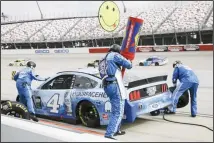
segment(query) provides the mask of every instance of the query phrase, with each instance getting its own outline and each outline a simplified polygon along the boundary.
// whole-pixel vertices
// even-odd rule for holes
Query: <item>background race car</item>
[[[168,63],[168,58],[164,57],[154,56],[152,56],[139,62],[139,66],[159,66],[164,65]]]
[[[94,61],[93,61],[87,64],[87,67],[94,67],[95,68],[96,66],[97,68],[100,60],[96,60]]]
[[[9,66],[26,66],[27,62],[31,59],[18,59],[14,61],[9,63]]]
[[[68,71],[60,72],[53,76],[43,83],[36,89],[32,90],[32,95],[35,111],[38,117],[53,119],[57,120],[61,120],[68,123],[81,123],[86,126],[91,127],[96,127],[100,125],[107,125],[109,121],[111,109],[111,104],[108,98],[103,89],[102,81],[97,68],[87,68],[85,69],[80,69],[77,71]],[[124,84],[126,88],[127,94],[127,98],[125,101],[125,111],[123,119],[124,122],[134,122],[137,116],[147,113],[151,113],[151,116],[153,112],[163,108],[171,104],[171,95],[172,93],[169,89],[167,83],[167,76],[150,77],[150,78],[141,79],[135,75],[130,74],[126,73],[124,77]],[[178,108],[181,108],[187,105],[189,101],[185,99],[184,101],[178,103]],[[188,91],[185,95],[186,98],[189,98]],[[19,101],[19,97],[18,95],[16,101]],[[160,113],[155,113],[156,116]]]

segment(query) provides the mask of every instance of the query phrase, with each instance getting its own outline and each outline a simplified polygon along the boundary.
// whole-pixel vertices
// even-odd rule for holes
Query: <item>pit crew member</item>
[[[31,84],[32,80],[44,81],[48,79],[49,78],[42,78],[37,75],[35,75],[34,70],[34,69],[36,66],[36,64],[34,62],[30,61],[28,63],[27,61],[26,67],[22,69],[14,75],[14,80],[16,81],[16,85],[18,92],[18,93],[20,97],[20,102],[24,104],[28,109],[31,115],[31,117],[34,121],[38,122],[38,119],[36,118],[34,109],[33,105],[31,89]]]
[[[100,62],[99,65],[99,72],[101,77],[103,81],[104,90],[109,98],[112,108],[111,106],[112,111],[110,119],[105,135],[106,139],[107,138],[115,139],[112,137],[115,135],[121,135],[125,134],[125,131],[121,131],[120,128],[122,118],[124,113],[125,97],[126,97],[125,90],[123,83],[121,71],[121,66],[125,68],[130,69],[132,68],[132,63],[121,55],[120,54],[120,46],[116,44],[115,44],[113,45],[112,45],[107,54]]]
[[[168,113],[170,114],[174,114],[176,111],[176,106],[178,102],[179,97],[187,90],[189,89],[191,98],[191,115],[192,117],[196,117],[197,113],[197,91],[199,83],[198,77],[196,75],[193,71],[192,69],[187,66],[182,64],[181,61],[175,61],[173,64],[174,71],[173,74],[172,81],[174,85],[176,84],[177,80],[177,78],[180,82],[180,83],[176,88],[174,91],[172,96],[173,98],[172,106],[169,107],[170,112]]]

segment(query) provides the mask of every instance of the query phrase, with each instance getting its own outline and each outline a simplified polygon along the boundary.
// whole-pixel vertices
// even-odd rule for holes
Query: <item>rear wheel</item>
[[[139,65],[140,66],[144,66],[144,64],[140,62]]]
[[[99,114],[96,108],[92,103],[87,101],[82,101],[84,102],[80,103],[78,110],[78,114],[81,121],[84,126],[90,127],[94,128],[100,125],[100,121]]]
[[[159,63],[155,63],[155,66],[159,66]]]
[[[30,114],[25,106],[25,105],[22,104],[22,103],[11,101],[4,101],[6,102],[2,102],[1,105],[1,114],[3,114],[19,118],[26,119],[30,120]]]
[[[189,95],[188,90],[184,92],[182,96],[180,96],[180,97],[177,104],[177,108],[182,108],[186,106],[187,104],[188,106],[189,100]],[[175,87],[170,87],[169,89],[173,94],[173,91],[177,88]]]
[[[160,114],[160,110],[156,110],[149,113],[153,116],[158,116]]]

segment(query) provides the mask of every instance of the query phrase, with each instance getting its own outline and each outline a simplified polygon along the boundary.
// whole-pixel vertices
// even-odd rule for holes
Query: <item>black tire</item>
[[[188,89],[187,92],[186,90],[182,96],[181,95],[178,101],[177,108],[182,108],[186,106],[187,104],[188,106],[189,100],[189,94]],[[175,87],[170,87],[169,89],[173,94],[173,91],[177,88]]]
[[[96,60],[93,62],[98,63],[99,63],[100,60]]]
[[[87,101],[82,101],[84,102],[80,103],[78,110],[78,114],[81,121],[84,126],[94,128],[98,127],[100,125],[100,121],[99,114],[96,108],[92,103]]]
[[[9,66],[13,66],[14,65],[10,63]]]
[[[144,66],[144,64],[143,63],[139,63],[139,66]]]
[[[87,67],[95,67],[95,64],[89,63],[88,63]]]
[[[160,110],[156,110],[149,113],[151,114],[149,115],[154,116],[158,116],[160,114]]]
[[[155,66],[159,66],[159,63],[155,63]]]
[[[27,107],[21,103],[13,101],[7,101],[0,103],[2,104],[1,107],[1,114],[3,114],[16,117],[19,118],[30,120],[30,113],[28,111]]]

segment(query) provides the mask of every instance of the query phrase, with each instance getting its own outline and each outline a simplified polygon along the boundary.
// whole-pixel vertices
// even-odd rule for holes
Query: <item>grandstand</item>
[[[213,1],[192,1],[187,5],[171,6],[167,6],[163,8],[158,8],[146,10],[129,10],[128,8],[126,13],[121,13],[120,23],[116,31],[110,33],[103,30],[99,24],[98,18],[80,18],[72,19],[52,20],[20,23],[1,25],[1,45],[3,49],[7,49],[22,48],[26,49],[33,48],[58,48],[67,47],[107,46],[114,42],[120,44],[124,35],[126,23],[129,16],[132,16],[142,18],[144,22],[140,35],[140,45],[152,45],[157,44],[161,45],[174,44],[183,44],[192,43],[196,44],[201,43],[212,43],[213,19]]]

